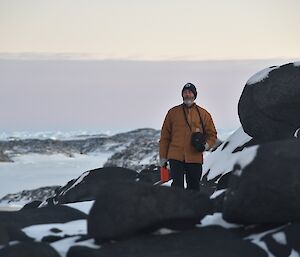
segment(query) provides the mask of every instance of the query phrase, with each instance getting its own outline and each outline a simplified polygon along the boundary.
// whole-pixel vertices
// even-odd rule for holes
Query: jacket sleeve
[[[161,158],[163,158],[167,159],[169,145],[171,140],[171,135],[172,131],[171,125],[170,112],[168,112],[166,116],[161,130],[161,134],[159,144],[159,153]]]
[[[214,123],[210,114],[208,113],[207,113],[205,125],[205,132],[206,130],[207,139],[206,140],[210,148],[214,147],[215,144],[217,139],[217,132]]]

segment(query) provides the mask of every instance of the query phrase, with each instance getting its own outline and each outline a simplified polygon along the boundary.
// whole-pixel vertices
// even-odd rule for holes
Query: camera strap
[[[202,130],[204,135],[206,134],[205,131],[203,124],[204,124],[198,107],[196,104],[196,109],[198,113],[200,120],[200,124],[202,128]],[[182,104],[183,111],[186,122],[189,127],[192,133],[192,129],[188,121],[187,116],[185,109],[184,104]]]

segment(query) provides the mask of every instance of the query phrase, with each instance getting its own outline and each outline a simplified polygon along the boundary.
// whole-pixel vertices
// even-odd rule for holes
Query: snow
[[[222,190],[218,190],[213,193],[210,197],[210,199],[214,199],[218,197],[220,195],[228,189],[220,189]]]
[[[63,204],[69,207],[74,208],[87,214],[89,214],[90,211],[95,201],[87,201],[83,202],[79,202],[75,203]]]
[[[288,256],[291,257],[300,257],[299,253],[297,252],[293,249],[291,252],[292,253]]]
[[[81,237],[77,235],[83,235],[87,234],[87,219],[82,220],[77,220],[65,223],[59,223],[47,224],[35,225],[23,228],[22,231],[28,236],[35,239],[35,241],[41,241],[43,237],[48,236],[57,236],[59,237],[70,236],[72,237],[65,238],[50,244],[62,257],[66,256],[67,252],[71,246],[86,246],[92,248],[100,248],[100,246],[96,245],[93,238],[85,241],[75,242],[77,240]],[[56,228],[62,231],[55,233],[50,230]]]
[[[0,163],[0,198],[9,193],[15,193],[24,190],[34,189],[45,186],[64,185],[69,181],[81,175],[85,171],[97,168],[104,166],[103,165],[112,154],[108,152],[102,153],[97,153],[85,155],[75,154],[73,158],[62,154],[45,155],[39,154],[29,154],[18,156],[13,159],[14,163]]]
[[[30,139],[43,139],[64,140],[69,140],[89,138],[95,136],[111,136],[116,133],[122,132],[120,131],[115,131],[107,130],[103,131],[97,130],[76,130],[72,131],[35,131],[37,132],[29,131],[21,131],[5,132],[1,132],[0,135],[0,140],[9,140]]]
[[[177,231],[167,228],[161,228],[152,233],[155,235],[166,235],[170,234],[177,233]]]
[[[250,78],[247,82],[246,85],[250,85],[255,84],[262,81],[267,78],[268,78],[269,74],[272,70],[278,69],[281,66],[274,66],[276,67],[271,67],[264,69],[259,72],[255,74],[251,77]]]
[[[300,61],[296,62],[293,63],[295,67],[299,67],[300,65]]]
[[[63,191],[62,192],[60,195],[62,194],[65,195],[70,189],[74,188],[74,187],[82,182],[84,178],[90,174],[90,172],[85,172],[71,185],[73,186],[70,186],[67,190]]]
[[[201,220],[201,224],[196,226],[201,227],[203,227],[213,225],[217,225],[221,226],[225,228],[233,228],[240,227],[241,225],[229,223],[224,220],[222,216],[222,213],[215,213],[212,215],[207,215]]]
[[[59,223],[47,224],[35,225],[23,228],[22,231],[28,236],[35,239],[37,241],[41,241],[43,237],[48,236],[56,236],[63,237],[67,235],[76,235],[87,234],[87,222],[86,218],[81,220],[77,220],[65,223]],[[51,229],[55,229],[53,228],[61,230],[61,232],[56,233],[51,231]]]
[[[235,164],[239,164],[242,169],[250,163],[255,158],[258,146],[254,146],[245,148],[240,152],[232,153],[235,148],[244,144],[249,141],[251,137],[245,133],[241,127],[233,133],[228,139],[228,140],[224,142],[213,152],[205,157],[203,168],[203,172],[202,177],[209,171],[207,178],[210,180],[221,174],[224,174],[232,171]],[[222,149],[226,143],[227,145],[223,151]]]
[[[155,154],[154,152],[154,154],[147,156],[138,163],[142,165],[147,165],[148,164],[152,162],[150,161],[154,158]]]
[[[276,242],[280,243],[278,244],[286,245],[287,243],[287,241],[286,236],[284,232],[279,232],[277,233],[272,235],[272,236]]]
[[[299,136],[300,128],[299,128],[295,131],[294,136],[294,137],[298,138]]]

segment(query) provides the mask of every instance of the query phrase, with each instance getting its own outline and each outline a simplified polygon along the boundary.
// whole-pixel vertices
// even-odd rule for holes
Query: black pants
[[[199,185],[202,173],[202,164],[198,163],[187,163],[176,160],[171,159],[170,161],[169,159],[171,175],[173,179],[172,186],[184,188],[184,174],[186,174],[187,189],[195,190],[199,191],[200,187]]]

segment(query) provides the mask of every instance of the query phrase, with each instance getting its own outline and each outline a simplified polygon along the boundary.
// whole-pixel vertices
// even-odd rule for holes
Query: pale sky
[[[172,59],[255,59],[278,58],[291,58],[300,57],[300,35],[299,31],[300,17],[300,0],[294,0],[158,0],[57,0],[0,0],[0,53],[41,53],[45,54],[64,53],[73,55],[105,59]]]
[[[249,77],[260,70],[273,65],[280,65],[290,61],[299,61],[300,53],[300,0],[294,0],[147,0],[0,0],[0,131],[30,130],[83,129],[105,129],[120,130],[144,127],[160,128],[167,110],[182,101],[180,93],[185,82],[193,82],[199,90],[197,103],[206,108],[213,115],[217,128],[234,129],[240,125],[237,113],[237,103],[245,84]]]
[[[0,131],[24,131],[65,130],[122,131],[147,127],[159,129],[169,108],[182,103],[181,90],[185,83],[191,82],[196,85],[198,92],[196,103],[205,108],[210,112],[218,129],[235,129],[240,126],[237,109],[238,101],[247,80],[255,73],[267,67],[286,63],[290,60],[215,61],[122,61],[58,60],[0,60]]]

